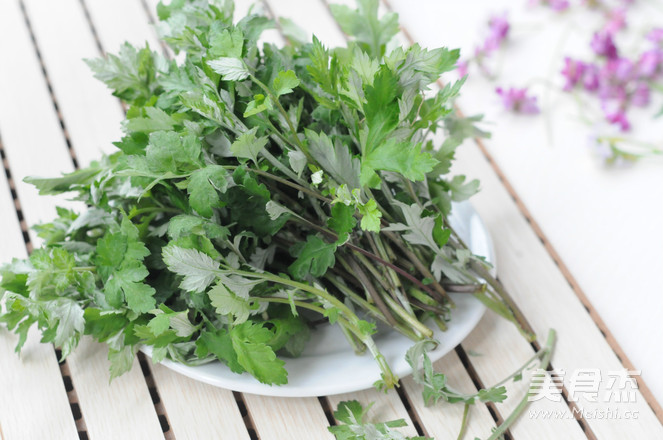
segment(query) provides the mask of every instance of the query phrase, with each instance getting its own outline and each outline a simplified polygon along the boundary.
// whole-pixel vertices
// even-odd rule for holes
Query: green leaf
[[[89,185],[101,170],[96,163],[90,166],[90,167],[78,170],[71,173],[65,174],[58,178],[48,178],[26,177],[24,181],[35,186],[39,191],[39,195],[53,195],[74,190],[81,186]]]
[[[220,360],[226,363],[232,372],[240,374],[246,371],[238,362],[237,355],[234,350],[231,337],[228,331],[224,329],[220,329],[213,332],[207,331],[202,332],[196,342],[196,353],[199,358],[205,358],[210,352]]]
[[[454,176],[451,181],[447,181],[450,190],[452,195],[452,200],[457,201],[461,201],[466,200],[479,191],[480,182],[475,179],[465,183],[467,177],[460,175],[458,176]]]
[[[378,0],[357,0],[358,9],[354,10],[347,6],[335,4],[329,4],[333,16],[343,31],[347,34],[355,38],[362,48],[368,52],[374,58],[381,58],[385,51],[386,44],[399,32],[398,15],[392,12],[384,13],[381,19],[378,19]]]
[[[399,90],[397,77],[390,69],[383,65],[376,75],[372,85],[366,87],[366,103],[363,108],[366,119],[368,130],[365,142],[363,146],[363,155],[366,156],[376,149],[397,126],[399,117],[400,110],[396,98]]]
[[[204,253],[194,249],[185,249],[174,245],[170,245],[163,248],[162,254],[164,262],[170,271],[184,277],[180,285],[183,290],[195,292],[202,292],[218,277],[219,263]]]
[[[121,306],[125,301],[127,307],[137,313],[145,313],[151,310],[155,307],[156,303],[154,296],[156,290],[142,281],[147,277],[148,273],[147,269],[141,264],[134,265],[126,265],[114,273],[105,285],[106,299],[109,304],[117,308]]]
[[[260,93],[254,95],[254,99],[248,103],[247,107],[243,114],[243,117],[249,117],[260,113],[266,110],[273,110],[273,104],[271,98]]]
[[[362,161],[362,178],[364,175],[363,167],[369,170],[382,170],[396,172],[401,174],[409,180],[418,181],[424,180],[427,174],[437,165],[438,161],[432,157],[429,153],[421,151],[421,144],[413,144],[405,142],[400,142],[390,139],[368,153]]]
[[[205,217],[211,217],[213,213],[213,208],[219,206],[219,199],[218,192],[225,192],[228,184],[227,179],[228,175],[226,170],[220,165],[213,164],[193,172],[188,181],[187,190],[191,206],[196,212]]]
[[[225,57],[229,57],[233,59],[240,59],[243,51],[244,39],[242,31],[236,27],[232,29],[225,29],[220,32],[212,32],[209,43],[210,42],[209,55],[216,58]]]
[[[309,151],[311,155],[323,169],[327,173],[331,175],[339,184],[346,184],[351,188],[359,188],[360,164],[358,158],[353,158],[347,147],[338,141],[333,145],[329,137],[323,132],[319,133],[306,129],[305,133],[309,143]]]
[[[282,385],[287,383],[287,372],[284,367],[285,362],[277,358],[272,348],[266,344],[272,337],[272,332],[265,328],[259,323],[255,323],[248,321],[234,327],[230,331],[233,347],[237,356],[238,363],[247,371],[263,383],[273,385]]]
[[[291,151],[287,153],[290,166],[297,174],[298,176],[302,176],[301,175],[306,166],[308,162],[307,158],[306,158],[305,154],[299,151]]]
[[[127,345],[118,350],[111,348],[109,349],[108,358],[110,362],[110,378],[111,380],[129,371],[132,367],[134,362],[137,349],[132,346]]]
[[[325,274],[328,268],[335,264],[335,259],[334,254],[336,247],[336,243],[327,243],[317,236],[308,236],[307,241],[299,244],[293,248],[292,252],[297,258],[288,268],[291,275],[296,278],[301,280],[306,279],[309,274],[314,277],[318,277]]]
[[[373,232],[380,232],[380,227],[382,214],[378,208],[376,201],[373,198],[363,205],[358,205],[358,209],[362,217],[360,225],[363,230]]]
[[[272,89],[274,93],[277,97],[283,95],[288,94],[293,92],[293,89],[299,86],[300,82],[296,75],[294,71],[290,70],[285,71],[280,71],[274,79]]]
[[[221,74],[224,81],[238,81],[246,79],[251,74],[247,67],[241,59],[234,57],[221,57],[217,59],[208,61],[207,63],[216,73]]]
[[[337,244],[344,244],[349,239],[349,235],[355,227],[357,222],[354,216],[355,210],[354,206],[349,206],[342,203],[336,203],[332,206],[331,213],[331,217],[328,219],[327,224],[330,228],[338,234]]]
[[[145,116],[135,117],[125,121],[125,127],[127,131],[131,132],[148,133],[165,130],[172,130],[177,124],[176,120],[160,108],[154,107],[144,107]]]
[[[250,304],[246,299],[231,292],[220,280],[216,285],[209,290],[207,294],[210,299],[211,303],[215,308],[217,313],[221,315],[229,315],[233,316],[235,325],[243,323],[248,319],[250,312]]]
[[[503,385],[498,387],[495,387],[487,389],[481,389],[478,393],[479,399],[483,402],[488,402],[488,401],[497,403],[502,402],[507,399],[506,389]]]
[[[147,325],[154,335],[158,336],[162,334],[169,329],[170,325],[170,315],[166,313],[159,313],[155,317],[151,319]]]
[[[268,138],[266,136],[260,137],[256,137],[257,127],[256,127],[240,135],[236,141],[232,143],[230,149],[234,156],[240,158],[244,158],[252,160],[256,165],[258,165],[257,161],[258,155],[268,142]]]

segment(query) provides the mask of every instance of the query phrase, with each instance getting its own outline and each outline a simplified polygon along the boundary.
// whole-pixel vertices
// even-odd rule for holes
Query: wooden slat
[[[59,100],[65,125],[72,128],[71,137],[78,157],[86,158],[83,163],[99,157],[99,146],[104,146],[107,151],[111,149],[110,141],[118,138],[120,120],[122,116],[119,102],[94,80],[87,68],[79,59],[83,56],[97,56],[98,52],[79,2],[75,1],[37,3],[27,1],[27,11],[55,93]],[[85,339],[68,360],[73,382],[90,436],[100,439],[105,438],[131,437],[141,433],[152,437],[163,435],[142,372],[136,364],[130,372],[107,386],[109,376],[107,355],[103,347]],[[37,156],[49,151],[48,145],[62,140],[62,133],[59,127],[36,147]],[[18,80],[19,90],[44,82],[44,78],[34,78],[32,82]],[[58,170],[52,166],[48,169],[31,170],[30,174],[53,175]],[[25,199],[26,209],[43,204],[42,198]],[[38,219],[30,212],[25,212],[29,223],[33,223]],[[64,151],[54,161],[70,159]],[[47,96],[42,105],[54,109]],[[0,124],[7,122],[9,118],[0,117]],[[28,58],[23,54],[20,58]]]
[[[94,341],[86,336],[68,359],[69,368],[89,435],[91,439],[146,438],[163,438],[163,434],[137,359],[134,362],[131,371],[109,382],[110,377],[109,370],[110,364],[107,358],[107,347]]]
[[[260,440],[287,440],[334,439],[333,435],[327,430],[329,424],[322,408],[317,398],[281,398],[262,396],[250,394],[243,394],[247,409]]]
[[[152,372],[165,408],[173,434],[178,439],[229,439],[246,440],[250,438],[240,412],[231,391],[202,383],[174,372],[161,365],[152,365]]]
[[[75,438],[77,434],[76,426],[73,418],[55,354],[51,345],[40,344],[34,328],[30,333],[20,357],[14,351],[18,338],[7,331],[4,326],[0,326],[0,391],[0,437],[7,440],[26,438]],[[0,229],[2,237],[0,241],[0,265],[14,258],[23,258],[27,256],[25,245],[3,167],[0,166]],[[40,423],[34,423],[34,414],[39,414]]]
[[[461,149],[458,154],[457,171],[482,181],[482,190],[474,199],[476,208],[485,220],[494,238],[501,279],[534,329],[540,340],[544,340],[549,327],[558,331],[558,344],[553,360],[554,366],[569,372],[566,378],[567,386],[570,373],[577,369],[590,368],[600,368],[604,375],[611,371],[623,369],[621,364],[538,238],[528,224],[478,148],[473,145]],[[638,394],[636,403],[628,404],[584,403],[585,410],[619,408],[622,413],[626,410],[639,411],[639,418],[636,424],[633,420],[601,419],[586,420],[592,430],[600,437],[619,434],[624,436],[656,433],[663,438],[663,428],[642,396]]]
[[[20,358],[13,350],[18,339],[15,335],[8,333],[4,327],[0,327],[0,386],[2,390],[0,401],[0,431],[3,439],[8,440],[56,438],[69,439],[79,438],[55,354],[52,345],[40,343],[37,330],[33,328],[23,349]]]
[[[25,0],[24,3],[60,110],[64,120],[69,138],[81,166],[87,166],[93,159],[98,159],[101,153],[115,151],[111,143],[121,138],[120,122],[124,116],[118,102],[101,82],[93,78],[92,73],[82,59],[99,57],[99,51],[93,37],[79,0],[63,0],[55,2],[46,0]]]
[[[21,12],[17,1],[1,1],[0,6],[0,53],[12,63],[5,62],[0,70],[0,134],[6,156],[11,168],[17,194],[23,205],[23,212],[29,225],[53,219],[55,204],[65,204],[63,197],[39,197],[36,189],[22,181],[28,175],[51,175],[74,170],[50,97]],[[30,238],[33,244],[40,242],[34,231],[30,230]]]
[[[105,53],[116,53],[125,40],[141,48],[147,42],[152,50],[160,51],[160,44],[154,28],[148,24],[149,18],[141,1],[134,0],[92,1],[85,1],[86,8],[89,12],[92,23]],[[117,26],[120,22],[123,26]]]

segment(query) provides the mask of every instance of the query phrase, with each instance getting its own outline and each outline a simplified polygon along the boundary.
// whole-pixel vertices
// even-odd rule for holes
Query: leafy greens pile
[[[315,37],[309,43],[292,38],[286,47],[257,43],[262,32],[276,24],[264,16],[250,15],[233,25],[233,2],[177,1],[159,7],[160,31],[179,61],[171,60],[154,51],[125,44],[118,54],[88,62],[95,73],[127,106],[123,138],[115,144],[119,151],[89,166],[58,178],[29,178],[42,194],[71,193],[89,207],[82,213],[60,208],[55,221],[35,227],[45,244],[24,261],[15,260],[1,269],[2,320],[21,337],[17,349],[24,345],[29,327],[37,323],[45,342],[53,342],[66,358],[84,334],[108,344],[113,378],[129,369],[140,345],[153,346],[153,360],[171,359],[191,366],[218,359],[236,373],[248,372],[261,382],[278,385],[288,383],[284,363],[277,355],[296,356],[304,350],[311,327],[325,321],[339,325],[356,352],[370,351],[383,371],[378,386],[393,387],[398,381],[374,343],[375,322],[383,322],[417,342],[433,336],[428,323],[444,328],[454,306],[447,292],[460,291],[476,295],[493,310],[516,322],[486,262],[472,254],[446,222],[453,201],[465,200],[478,189],[478,182],[448,175],[455,148],[467,137],[479,134],[474,118],[460,118],[451,105],[463,81],[432,91],[441,74],[454,68],[458,50],[386,47],[399,29],[395,13],[377,19],[377,0],[360,0],[358,10],[336,5],[332,11],[345,32],[354,37],[347,47],[327,49]]]

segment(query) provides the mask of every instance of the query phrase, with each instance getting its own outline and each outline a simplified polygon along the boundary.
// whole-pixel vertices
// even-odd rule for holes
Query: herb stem
[[[541,360],[539,367],[540,371],[533,376],[529,386],[528,391],[510,415],[495,429],[487,440],[496,440],[502,436],[513,424],[519,417],[529,404],[529,399],[536,394],[536,390],[534,386],[535,381],[543,378],[550,363],[550,359],[553,351],[556,339],[556,332],[552,329],[549,331],[545,347],[542,351]]]
[[[463,414],[461,422],[461,427],[458,435],[457,440],[462,440],[465,435],[467,429],[469,418],[469,414],[470,404],[465,402],[464,407]]]

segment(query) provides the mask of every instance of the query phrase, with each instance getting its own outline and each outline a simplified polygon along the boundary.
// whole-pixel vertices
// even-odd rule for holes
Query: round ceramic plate
[[[338,326],[319,326],[312,334],[311,339],[300,358],[283,358],[288,375],[288,385],[272,386],[263,384],[247,373],[239,375],[234,373],[222,362],[214,362],[192,368],[169,360],[161,361],[164,366],[194,379],[230,390],[270,396],[293,397],[323,396],[350,392],[370,388],[374,382],[380,378],[379,368],[370,354],[356,355],[345,339]],[[485,311],[484,306],[470,294],[451,294],[456,306],[452,311],[447,331],[443,332],[436,328],[434,338],[441,342],[436,349],[428,354],[433,362],[445,355],[463,340],[477,324]],[[454,204],[450,223],[474,253],[485,257],[494,264],[494,252],[491,239],[481,219],[469,202]],[[414,342],[393,330],[379,331],[374,338],[376,343],[397,376],[403,377],[413,372],[405,360],[406,352]],[[151,346],[140,349],[149,356],[151,352]]]

